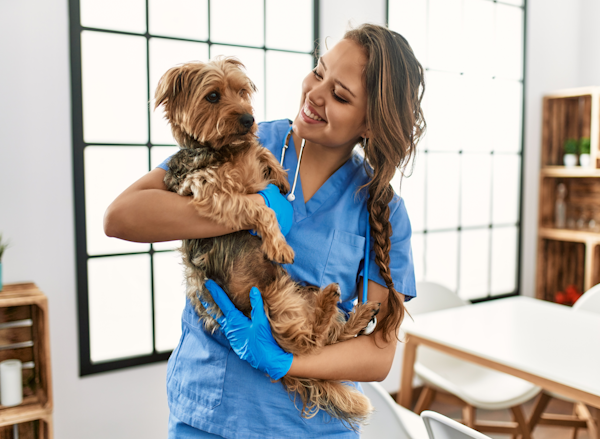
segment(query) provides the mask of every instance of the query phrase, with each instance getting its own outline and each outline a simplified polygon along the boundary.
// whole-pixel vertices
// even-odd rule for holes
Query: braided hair
[[[389,205],[394,195],[390,182],[398,169],[403,173],[415,152],[417,144],[424,134],[426,127],[421,103],[425,89],[424,70],[416,58],[406,39],[399,34],[384,27],[370,24],[363,24],[357,28],[347,31],[343,37],[357,43],[365,50],[367,61],[364,72],[367,94],[367,108],[366,123],[372,135],[365,142],[365,166],[370,177],[368,185],[369,198],[367,202],[377,264],[389,291],[386,316],[377,325],[376,331],[382,331],[384,341],[388,342],[388,335],[393,328],[396,334],[404,316],[404,306],[394,286],[389,267],[392,229],[389,219],[390,213]]]

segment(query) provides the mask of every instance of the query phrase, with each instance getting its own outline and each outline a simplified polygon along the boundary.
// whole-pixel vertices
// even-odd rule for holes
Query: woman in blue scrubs
[[[398,34],[380,26],[364,25],[347,33],[343,39],[319,59],[318,65],[303,81],[299,112],[294,121],[282,120],[260,123],[258,134],[261,143],[280,160],[290,128],[289,148],[282,161],[292,188],[296,169],[298,174],[292,199],[293,223],[286,239],[295,252],[295,263],[284,266],[295,280],[323,286],[335,281],[341,286],[343,309],[350,311],[362,288],[368,211],[371,229],[368,280],[368,300],[382,303],[374,333],[323,348],[319,354],[299,357],[283,352],[272,340],[257,339],[252,331],[259,323],[248,320],[247,332],[218,331],[212,335],[205,332],[188,301],[182,316],[182,336],[168,363],[167,388],[170,411],[169,438],[320,438],[324,437],[355,438],[358,434],[322,411],[309,419],[304,419],[280,383],[272,383],[265,371],[277,370],[283,375],[352,381],[381,381],[387,376],[394,357],[397,333],[404,313],[403,302],[416,295],[411,247],[411,227],[403,200],[392,191],[390,182],[397,168],[403,169],[408,164],[425,129],[421,102],[424,90],[424,71],[405,39]],[[105,218],[105,230],[108,235],[137,242],[151,242],[219,236],[231,231],[198,215],[186,198],[167,191],[163,181],[166,167],[162,165],[144,176],[121,194],[108,209]],[[263,359],[258,364],[243,354],[241,359],[235,343],[250,346],[250,356]],[[354,151],[357,144],[362,146],[369,165],[365,167],[362,155]],[[225,327],[236,323],[237,316],[226,313]],[[261,194],[247,195],[258,203],[268,202]],[[269,327],[260,331],[270,337]],[[238,340],[240,333],[245,334],[246,340]]]

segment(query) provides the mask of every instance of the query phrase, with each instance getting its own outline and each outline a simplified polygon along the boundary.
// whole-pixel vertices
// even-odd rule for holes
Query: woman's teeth
[[[309,111],[307,107],[304,107],[303,112],[304,110],[304,114],[308,116],[310,118],[317,121],[322,121],[323,119],[316,115],[315,115]]]

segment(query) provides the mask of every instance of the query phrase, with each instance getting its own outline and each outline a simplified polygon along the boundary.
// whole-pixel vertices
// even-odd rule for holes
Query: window
[[[402,191],[413,228],[412,244],[417,279],[441,283],[454,290],[463,298],[474,301],[518,293],[521,221],[521,180],[522,170],[524,46],[525,0],[388,0],[388,21],[390,28],[405,36],[426,71],[426,88],[423,106],[428,127],[425,137],[419,145],[413,175],[402,182]]]
[[[318,0],[70,0],[73,126],[73,141],[80,346],[80,374],[84,375],[167,359],[180,337],[180,317],[185,299],[182,272],[175,243],[141,244],[105,237],[102,225],[104,211],[113,199],[130,184],[153,168],[178,148],[160,111],[153,111],[151,103],[158,80],[167,69],[177,64],[193,60],[207,60],[220,54],[236,56],[246,65],[249,76],[259,88],[254,104],[257,121],[287,117],[295,118],[300,98],[299,83],[314,65],[313,52],[318,35]]]

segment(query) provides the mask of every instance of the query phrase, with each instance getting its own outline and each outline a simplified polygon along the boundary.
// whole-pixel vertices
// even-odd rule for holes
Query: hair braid
[[[381,331],[385,341],[389,341],[390,336],[397,333],[405,312],[403,302],[395,288],[390,269],[390,257],[392,229],[389,219],[390,215],[389,204],[395,195],[390,183],[398,168],[404,176],[404,170],[410,162],[415,152],[416,146],[426,129],[421,103],[425,91],[424,70],[404,37],[382,26],[364,24],[345,33],[344,38],[354,41],[363,47],[368,58],[364,70],[364,76],[367,92],[367,110],[366,121],[370,134],[365,146],[365,166],[371,179],[368,185],[369,197],[367,205],[370,216],[371,234],[374,240],[373,249],[376,263],[389,291],[386,316],[377,324],[376,331]]]

